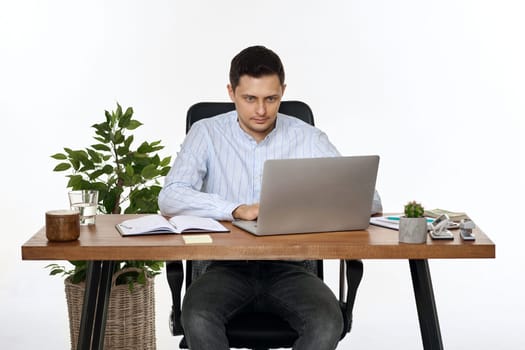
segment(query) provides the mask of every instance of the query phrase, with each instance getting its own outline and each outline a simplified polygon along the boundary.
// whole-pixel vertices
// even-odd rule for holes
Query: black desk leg
[[[417,260],[411,259],[409,262],[417,308],[423,344],[425,350],[442,350],[443,346],[439,323],[437,313],[428,262],[426,259],[422,260]]]
[[[94,349],[103,349],[103,345],[107,308],[109,301],[112,277],[115,264],[113,261],[89,261],[86,279],[86,287],[82,311],[77,350]]]

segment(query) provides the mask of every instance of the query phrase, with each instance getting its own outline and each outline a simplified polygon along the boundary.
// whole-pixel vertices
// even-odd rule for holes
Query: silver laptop
[[[259,215],[257,221],[233,221],[234,225],[258,236],[300,233],[357,230],[366,229],[369,225],[371,211],[379,162],[379,155],[367,156],[339,157],[322,158],[267,160],[264,165],[259,210]]]

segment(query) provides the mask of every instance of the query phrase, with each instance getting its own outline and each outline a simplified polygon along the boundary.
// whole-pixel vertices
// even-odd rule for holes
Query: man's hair
[[[263,46],[252,46],[243,50],[234,57],[231,62],[230,73],[229,77],[231,86],[233,90],[238,86],[241,76],[246,75],[257,78],[263,76],[276,74],[280,80],[280,84],[284,86],[285,72],[281,60],[277,54]]]

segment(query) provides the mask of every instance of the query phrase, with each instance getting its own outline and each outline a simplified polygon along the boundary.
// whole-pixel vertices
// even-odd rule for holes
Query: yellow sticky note
[[[212,243],[212,239],[210,235],[204,234],[193,234],[189,235],[182,235],[183,238],[186,244],[197,244],[208,243]]]

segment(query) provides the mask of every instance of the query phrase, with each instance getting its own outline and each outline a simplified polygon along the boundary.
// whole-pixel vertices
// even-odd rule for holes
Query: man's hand
[[[246,220],[253,220],[257,219],[259,210],[259,205],[257,202],[256,204],[246,205],[241,205],[234,210],[232,214],[235,219]]]

